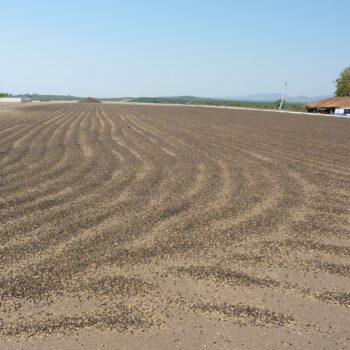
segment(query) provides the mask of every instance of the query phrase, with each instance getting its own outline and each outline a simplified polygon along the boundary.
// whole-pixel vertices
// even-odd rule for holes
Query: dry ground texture
[[[199,349],[349,349],[350,325],[349,307],[350,237],[350,119],[209,108],[94,104],[50,104],[0,109],[0,349],[134,349]]]

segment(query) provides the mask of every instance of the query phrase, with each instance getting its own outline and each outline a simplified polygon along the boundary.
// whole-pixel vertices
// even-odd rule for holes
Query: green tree
[[[282,101],[282,99],[279,99],[275,101],[274,104],[274,108],[279,109],[280,105]],[[285,109],[285,106],[287,103],[284,99],[282,109]]]
[[[338,96],[350,96],[350,67],[346,67],[341,73],[339,77],[336,81],[336,88],[335,95]]]
[[[3,97],[8,95],[5,93],[0,92],[0,97]]]

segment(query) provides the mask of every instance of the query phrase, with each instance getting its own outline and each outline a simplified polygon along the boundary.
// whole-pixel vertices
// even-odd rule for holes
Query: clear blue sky
[[[288,93],[294,95],[304,94],[311,96],[333,93],[335,80],[342,69],[350,65],[350,0],[139,0],[109,1],[57,0],[0,0],[0,89],[14,93],[31,92],[103,97],[116,96],[197,95],[204,96],[231,96],[263,92],[281,91],[284,80],[289,80]]]

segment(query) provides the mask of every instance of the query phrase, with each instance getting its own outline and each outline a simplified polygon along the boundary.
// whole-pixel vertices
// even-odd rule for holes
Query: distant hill
[[[214,98],[190,96],[175,96],[153,97],[138,97],[134,98],[130,97],[100,98],[99,100],[103,102],[132,102],[145,103],[168,104],[191,105],[195,105],[199,106],[203,105],[210,106],[221,106],[247,108],[270,109],[276,109],[280,106],[276,101],[281,98],[280,94],[274,93],[276,94],[260,94],[231,97]],[[286,96],[286,102],[284,106],[284,110],[298,111],[303,112],[306,110],[305,103],[324,98],[324,96],[313,97],[301,96]],[[81,101],[86,97],[82,97],[67,95],[46,95],[35,94],[31,97],[35,101]]]
[[[226,97],[208,97],[186,96],[173,96],[151,97],[140,97],[132,99],[132,101],[139,102],[151,102],[151,99],[158,103],[164,103],[168,102],[175,103],[185,103],[191,101],[195,102],[198,101],[214,100],[219,101],[233,101],[256,102],[274,102],[277,100],[281,99],[281,93],[260,93],[258,94],[246,95]],[[316,96],[312,97],[306,96],[296,96],[286,95],[286,101],[292,103],[303,103],[320,100],[332,96],[330,93],[330,95]]]
[[[114,97],[110,98],[99,98],[100,101],[115,102],[126,102],[130,101],[134,99],[133,97]]]
[[[191,102],[198,102],[212,100],[218,101],[235,102],[239,101],[250,102],[274,102],[282,97],[280,93],[258,93],[258,94],[234,96],[228,97],[209,97],[187,96],[170,96],[148,97],[122,97],[100,98],[101,101],[128,102],[126,101],[143,102],[166,103],[185,104]],[[67,95],[43,95],[37,94],[32,96],[32,100],[37,101],[78,101],[86,97],[82,97]],[[306,96],[296,96],[286,95],[286,101],[290,103],[305,103],[320,100],[332,96],[330,93],[329,95],[317,96],[312,97]]]
[[[257,93],[259,94],[245,95],[230,97],[224,97],[223,99],[233,100],[240,101],[238,100],[245,101],[252,101],[271,102],[275,101],[281,98],[281,93]],[[330,93],[329,95],[317,96],[312,97],[308,96],[300,95],[302,96],[296,96],[286,95],[285,97],[286,101],[293,103],[303,103],[312,101],[316,101],[322,99],[332,96]]]
[[[80,97],[68,95],[47,95],[35,94],[31,97],[33,101],[75,101],[83,99],[83,97]]]
[[[208,100],[203,98],[192,96],[165,96],[163,97],[139,97],[131,99],[130,100],[131,102],[150,103],[163,103],[180,104],[184,104],[192,102],[197,102],[206,100]]]

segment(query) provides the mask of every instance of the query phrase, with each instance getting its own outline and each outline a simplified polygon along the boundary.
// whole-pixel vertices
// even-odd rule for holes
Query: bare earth
[[[350,349],[350,119],[209,108],[91,104],[82,103],[15,106],[0,109],[0,348],[5,349],[313,349]]]

